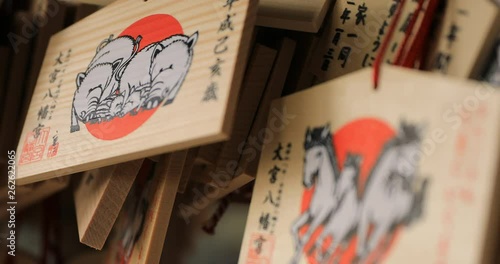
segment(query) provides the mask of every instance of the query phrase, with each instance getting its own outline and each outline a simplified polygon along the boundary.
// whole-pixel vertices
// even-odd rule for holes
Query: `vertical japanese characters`
[[[389,30],[389,26],[395,16],[401,0],[370,1],[356,0],[342,0],[336,2],[330,17],[325,23],[325,28],[318,46],[311,59],[311,71],[321,82],[335,78],[366,67],[371,67]],[[402,18],[398,21],[395,33],[391,39],[383,62],[393,63],[401,47],[401,43],[410,28],[411,21],[419,17],[415,17],[417,11],[416,7],[418,1],[412,0],[402,10]],[[418,28],[420,22],[416,22],[417,29],[411,29],[414,33]]]
[[[352,27],[346,27],[346,23],[354,23],[356,27],[359,26],[366,26],[366,13],[368,9],[365,2],[357,6],[357,13],[352,16],[352,9],[356,8],[356,3],[353,1],[346,1],[347,7],[344,8],[340,17],[339,26],[335,30],[334,36],[331,40],[331,44],[323,58],[324,59],[321,66],[321,71],[328,71],[331,63],[340,63],[340,67],[345,68],[350,54],[352,50],[352,47],[343,43],[339,44],[340,39],[344,34],[348,38],[358,38],[358,34],[351,32],[347,32],[347,28],[352,29]]]
[[[266,195],[262,202],[262,211],[260,212],[258,232],[254,233],[251,238],[251,242],[248,257],[248,263],[255,263],[251,261],[270,261],[274,245],[274,238],[275,226],[280,216],[280,207],[282,195],[284,187],[284,178],[287,173],[292,146],[291,142],[286,143],[278,142],[278,145],[274,148],[271,166],[267,172],[268,190],[266,190]]]
[[[59,148],[58,135],[58,131],[54,131],[51,134],[50,127],[45,126],[45,122],[52,119],[53,113],[57,106],[62,84],[64,80],[64,74],[71,57],[72,50],[68,49],[67,51],[60,51],[58,56],[54,60],[51,73],[49,75],[49,83],[50,85],[43,97],[41,106],[37,113],[37,126],[32,131],[27,134],[24,146],[21,154],[19,163],[24,164],[42,160],[48,145],[48,150],[46,154],[47,159],[56,156]]]
[[[227,43],[230,38],[230,32],[234,31],[234,26],[232,20],[237,14],[233,9],[233,5],[239,0],[225,0],[225,2],[222,6],[226,11],[225,18],[220,23],[219,28],[217,32],[217,40],[213,50],[213,54],[215,55],[215,60],[209,68],[210,74],[210,80],[202,99],[203,102],[216,101],[218,98],[218,90],[219,84],[218,82],[223,73],[224,65],[225,61],[223,55],[228,52],[230,47]]]
[[[450,175],[442,175],[450,178],[442,192],[442,198],[444,202],[444,209],[440,214],[440,232],[438,237],[436,249],[436,257],[439,263],[445,263],[450,261],[450,252],[455,236],[455,228],[461,210],[472,207],[477,203],[478,197],[477,189],[475,188],[480,180],[480,175],[479,170],[481,147],[483,143],[485,131],[483,125],[486,122],[489,112],[487,105],[481,105],[478,110],[465,119],[461,128],[458,132],[457,136],[453,144],[453,149],[455,154],[452,160],[450,170]]]
[[[455,11],[458,16],[453,16],[453,20],[447,29],[446,39],[447,44],[439,49],[432,63],[432,69],[436,70],[447,75],[449,66],[453,59],[452,53],[453,45],[458,39],[460,34],[461,28],[458,21],[465,21],[461,18],[468,16],[468,11],[463,9],[457,8]]]

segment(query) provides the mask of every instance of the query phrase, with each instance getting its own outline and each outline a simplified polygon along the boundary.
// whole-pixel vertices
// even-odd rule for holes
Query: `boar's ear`
[[[112,63],[112,67],[113,71],[117,70],[121,63],[123,59],[121,58],[119,59],[118,59]]]
[[[150,61],[149,74],[152,76],[155,63],[154,63],[157,56],[162,52],[164,48],[161,44],[158,43],[154,45],[153,52],[152,52]]]
[[[157,44],[157,46],[156,44],[152,53],[152,56],[151,61],[155,61],[154,60],[156,57],[164,48],[161,44]]]
[[[113,63],[112,68],[114,73],[116,73],[115,76],[115,80],[120,81],[120,80],[122,77],[126,68],[124,65],[120,66],[122,63],[123,59],[120,58]]]
[[[78,74],[76,78],[76,84],[78,88],[79,86],[80,88],[81,84],[86,76],[85,73],[82,72]]]
[[[96,54],[100,52],[99,51],[112,41],[114,36],[112,33],[109,37],[110,38],[105,39],[97,46],[96,50]]]
[[[198,39],[199,33],[198,35],[198,31],[197,30],[194,34],[189,37],[186,43],[187,43],[188,47],[192,49],[196,43]]]

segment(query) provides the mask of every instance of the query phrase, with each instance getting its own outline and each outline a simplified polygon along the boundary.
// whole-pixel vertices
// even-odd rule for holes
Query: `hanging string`
[[[429,0],[421,23],[409,49],[407,51],[407,47],[421,12],[422,12],[425,0],[419,0],[417,8],[408,25],[404,38],[397,55],[394,64],[400,66],[410,68],[414,68],[417,61],[420,63],[420,68],[423,67],[425,41],[427,38],[439,1],[440,0]],[[396,14],[392,22],[387,35],[383,42],[382,47],[376,58],[374,68],[374,88],[377,90],[378,86],[381,66],[388,46],[400,18],[406,0],[401,0],[396,12]]]
[[[420,64],[420,70],[425,66],[424,60],[426,53],[423,51],[426,46],[425,40],[427,39],[433,20],[439,4],[439,0],[429,0],[421,25],[415,39],[414,43],[410,49],[407,57],[404,62],[402,66],[405,67],[411,68],[415,67],[415,63],[418,61]]]
[[[374,89],[377,89],[378,87],[380,72],[381,65],[385,56],[388,47],[393,35],[398,23],[401,16],[402,10],[405,4],[406,0],[400,0],[394,17],[392,21],[391,22],[388,32],[382,43],[381,48],[379,52],[376,57],[374,64],[373,79],[374,85]]]
[[[405,36],[402,43],[395,60],[395,65],[402,66],[406,61],[408,53],[406,53],[406,49],[408,44],[408,42],[410,39],[417,21],[423,8],[423,3],[424,5],[425,0],[419,0],[417,8],[413,14],[407,28],[405,32]],[[415,36],[413,43],[414,45],[417,40]],[[420,28],[419,31],[420,33]]]
[[[202,228],[205,232],[211,235],[215,235],[215,229],[221,219],[225,213],[231,202],[234,194],[236,194],[240,192],[238,190],[223,198],[219,203],[218,207],[209,220],[206,221]]]
[[[226,211],[229,206],[230,202],[229,196],[226,196],[220,201],[216,210],[213,214],[210,219],[206,221],[202,228],[207,234],[214,235],[215,233],[215,229],[219,222],[221,218],[222,218]]]

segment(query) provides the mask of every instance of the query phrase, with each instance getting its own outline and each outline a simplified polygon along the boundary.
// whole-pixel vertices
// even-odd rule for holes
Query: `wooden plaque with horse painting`
[[[168,0],[131,1],[121,0],[113,3],[52,37],[40,73],[17,150],[19,167],[17,179],[19,184],[26,184],[78,172],[228,139],[232,126],[233,114],[245,64],[255,17],[255,2],[248,0],[232,1],[206,0],[180,1]]]
[[[492,247],[500,234],[491,228],[498,226],[499,177],[500,92],[486,84],[448,79],[437,74],[384,66],[378,90],[373,90],[371,69],[362,70],[276,101],[272,107],[286,115],[286,119],[278,119],[271,115],[268,122],[268,139],[261,157],[241,252],[239,263],[452,263],[492,263]]]

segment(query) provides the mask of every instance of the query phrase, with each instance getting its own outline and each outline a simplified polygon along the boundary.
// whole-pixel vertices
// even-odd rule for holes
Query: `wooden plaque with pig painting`
[[[230,1],[213,0],[203,1],[119,0],[78,23],[54,35],[50,42],[38,80],[18,147],[18,184],[25,184],[63,175],[223,140],[229,136],[234,109],[249,46],[255,15],[255,2],[250,0]]]
[[[261,157],[241,252],[239,263],[396,263],[492,263],[492,247],[498,235],[498,179],[500,144],[500,92],[485,84],[446,79],[435,74],[417,72],[388,66],[383,68],[379,89],[374,92],[370,69],[362,70],[276,101],[271,108],[287,114],[286,122],[281,122],[271,115],[268,123],[268,137]]]

